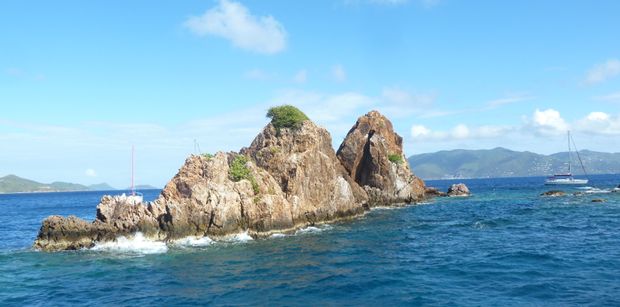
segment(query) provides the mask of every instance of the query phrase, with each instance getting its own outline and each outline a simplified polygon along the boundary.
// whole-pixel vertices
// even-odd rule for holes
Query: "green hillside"
[[[49,190],[51,187],[47,187],[44,185],[35,181],[30,180],[26,179],[13,175],[9,175],[0,178],[0,192],[5,193],[10,193],[26,191],[40,191],[46,188]]]
[[[496,148],[489,150],[454,150],[423,154],[411,156],[408,160],[415,174],[424,179],[473,178],[516,177],[539,176],[545,176],[555,173],[567,172],[567,152],[548,155],[543,155],[530,152],[519,152],[501,148]],[[591,174],[601,174],[620,173],[620,153],[606,153],[584,150],[579,152],[587,172]],[[576,157],[573,152],[573,173],[578,176],[583,174]]]
[[[103,190],[113,190],[110,186],[104,183],[91,186],[64,182],[54,182],[49,184],[41,183],[31,180],[19,177],[15,175],[8,175],[0,178],[0,193],[11,193],[34,192],[51,192],[74,191]]]

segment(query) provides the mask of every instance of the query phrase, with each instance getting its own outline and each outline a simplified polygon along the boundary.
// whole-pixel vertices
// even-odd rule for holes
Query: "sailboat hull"
[[[579,152],[570,135],[570,131],[567,132],[568,148],[568,173],[560,174],[556,174],[547,178],[545,181],[545,185],[583,185],[588,184],[589,180],[587,179],[576,179],[572,176],[571,169],[572,171],[571,162],[571,141],[575,148],[575,151],[579,160],[583,173],[587,175],[585,168],[583,165]]]
[[[571,179],[563,178],[558,179],[552,178],[545,180],[545,185],[583,185],[588,184],[589,180],[587,179],[579,179],[569,178]]]

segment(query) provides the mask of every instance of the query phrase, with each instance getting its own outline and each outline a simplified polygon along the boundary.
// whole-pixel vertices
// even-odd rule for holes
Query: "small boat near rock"
[[[574,143],[569,130],[567,134],[568,142],[568,172],[561,174],[555,174],[549,177],[545,181],[545,185],[584,185],[588,183],[589,179],[582,179],[574,178],[572,173],[571,154],[571,142],[575,148],[575,152],[577,156],[582,169],[585,176],[587,176],[587,173],[580,157],[579,152]]]

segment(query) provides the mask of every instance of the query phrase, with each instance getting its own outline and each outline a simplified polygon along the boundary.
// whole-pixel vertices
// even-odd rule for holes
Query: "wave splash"
[[[152,240],[144,237],[144,236],[140,231],[129,237],[123,236],[117,237],[115,241],[98,243],[90,250],[99,251],[103,251],[127,253],[152,254],[164,253],[168,251],[168,247],[164,242]]]
[[[213,244],[215,241],[208,237],[200,237],[191,236],[180,239],[174,241],[174,244],[183,247],[205,247]]]

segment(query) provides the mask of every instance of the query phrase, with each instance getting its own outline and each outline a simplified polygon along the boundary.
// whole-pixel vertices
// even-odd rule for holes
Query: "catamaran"
[[[580,179],[574,178],[572,174],[571,155],[571,143],[572,143],[578,158],[578,160],[585,176],[587,176],[587,173],[580,157],[579,152],[570,134],[569,130],[567,134],[568,138],[568,172],[563,174],[556,174],[547,178],[544,185],[584,185],[588,183],[589,179]]]

